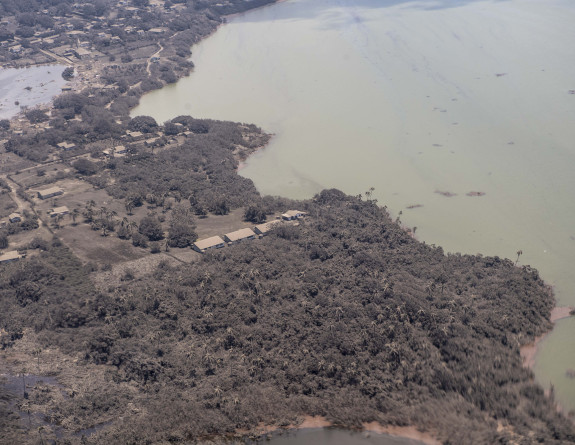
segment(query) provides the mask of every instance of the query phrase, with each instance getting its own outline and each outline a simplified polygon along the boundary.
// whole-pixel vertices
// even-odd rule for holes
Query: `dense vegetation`
[[[302,204],[311,215],[301,226],[283,226],[263,240],[204,255],[200,264],[171,267],[162,262],[151,276],[98,292],[91,286],[89,274],[58,241],[39,256],[0,269],[0,325],[15,339],[29,326],[39,333],[44,348],[56,346],[90,365],[110,365],[105,386],[54,406],[52,417],[64,423],[73,414],[77,429],[112,420],[112,424],[88,440],[92,443],[151,443],[167,440],[175,442],[252,428],[261,422],[287,424],[305,414],[322,415],[339,424],[353,427],[370,420],[402,425],[409,424],[438,431],[439,436],[450,443],[492,443],[520,437],[549,442],[575,440],[571,424],[554,412],[553,406],[520,363],[519,346],[550,327],[547,320],[554,300],[534,269],[515,267],[511,261],[482,256],[444,255],[441,248],[414,241],[376,205],[331,189]],[[498,422],[511,427],[497,431]]]
[[[550,328],[551,292],[534,270],[500,258],[451,254],[415,240],[373,202],[328,189],[305,203],[259,196],[252,182],[235,174],[239,161],[269,138],[254,126],[181,116],[162,124],[147,116],[130,119],[128,113],[143,93],[172,82],[190,70],[190,45],[214,30],[226,15],[273,1],[174,0],[157,9],[144,0],[132,0],[137,11],[120,8],[115,0],[100,0],[79,5],[69,0],[4,0],[0,5],[0,16],[14,15],[13,23],[0,25],[0,41],[15,44],[14,35],[20,35],[24,52],[36,50],[27,37],[56,37],[52,47],[74,44],[63,25],[79,30],[92,23],[84,38],[109,59],[99,74],[107,89],[88,88],[56,98],[53,110],[31,109],[24,116],[34,126],[13,135],[8,120],[0,121],[7,150],[34,162],[43,163],[56,153],[73,168],[50,176],[38,169],[38,185],[76,175],[124,204],[129,215],[136,206],[163,207],[161,215],[152,213],[141,218],[137,227],[113,220],[113,212],[88,201],[82,214],[86,222],[106,233],[115,231],[120,238],[159,253],[159,241],[165,239],[166,248],[187,248],[197,237],[194,217],[225,213],[243,206],[245,219],[259,224],[273,211],[298,208],[310,214],[300,225],[280,225],[267,238],[205,254],[199,261],[188,264],[161,262],[143,279],[127,270],[119,284],[95,284],[104,267],[81,263],[60,240],[33,239],[27,259],[0,265],[0,356],[33,357],[34,369],[59,376],[65,390],[47,386],[33,389],[25,402],[6,393],[0,380],[0,443],[43,443],[58,436],[59,443],[182,443],[254,430],[261,423],[280,425],[295,423],[304,415],[321,415],[342,426],[355,427],[370,421],[429,429],[446,443],[558,443],[575,441],[573,428],[522,366],[518,348]],[[0,247],[7,245],[11,236],[39,227],[36,215],[26,212],[24,222],[12,224],[0,232]],[[24,405],[43,418],[43,428],[36,431],[18,421]],[[162,63],[148,63],[148,52],[134,61],[140,47],[163,44]],[[126,130],[158,138],[157,144],[127,143]],[[105,157],[102,151],[126,143],[129,153],[122,158]],[[22,56],[1,48],[0,58],[17,60]],[[56,148],[61,141],[76,144],[69,152]],[[98,426],[93,436],[82,438],[83,430]],[[122,31],[128,26],[141,29],[145,35]],[[153,27],[164,27],[163,34],[147,33]],[[99,36],[107,30],[117,39]],[[71,213],[75,225],[80,210]]]
[[[236,208],[257,199],[258,195],[252,182],[236,174],[237,162],[233,154],[238,147],[249,152],[256,147],[244,139],[238,125],[233,123],[194,119],[189,121],[189,128],[194,128],[198,133],[188,137],[185,143],[174,148],[153,154],[147,153],[114,161],[109,174],[116,179],[113,184],[107,187],[108,192],[116,198],[140,203],[146,200],[151,203],[158,204],[167,196],[175,197],[179,201],[183,199],[190,199],[195,209],[199,210],[204,208],[215,213],[223,206]],[[267,136],[254,126],[250,126],[250,131],[261,136],[257,144],[262,144],[267,140]]]

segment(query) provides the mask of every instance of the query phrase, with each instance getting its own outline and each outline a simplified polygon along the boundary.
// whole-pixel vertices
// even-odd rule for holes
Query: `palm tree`
[[[54,221],[54,227],[58,229],[60,228],[60,223],[63,215],[59,214],[55,216]]]
[[[519,260],[519,257],[523,254],[522,250],[518,250],[517,253],[517,259],[515,264],[516,266]]]
[[[108,210],[105,206],[101,206],[99,210],[100,218],[102,221],[104,218],[104,214],[105,216]]]
[[[124,204],[128,215],[132,215],[132,211],[134,207],[134,204],[132,200],[128,199],[126,199]]]
[[[40,357],[42,350],[41,348],[36,348],[35,350],[34,348],[33,354],[36,355],[37,359],[38,370],[40,367]]]
[[[138,224],[136,222],[132,221],[130,221],[127,226],[130,233],[130,235],[133,231],[133,229],[137,229],[138,228]]]
[[[343,316],[343,308],[338,306],[338,307],[335,308],[335,312],[338,319],[338,323],[340,321],[342,316]]]
[[[75,208],[70,214],[71,218],[73,222],[73,225],[76,225],[76,218],[79,216],[80,212],[78,208]]]

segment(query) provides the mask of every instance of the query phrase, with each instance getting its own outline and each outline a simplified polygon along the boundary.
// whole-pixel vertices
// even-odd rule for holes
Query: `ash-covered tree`
[[[163,239],[164,235],[161,223],[158,218],[154,215],[149,215],[141,219],[139,226],[139,233],[147,237],[149,241],[157,241]]]
[[[62,77],[66,80],[71,80],[74,76],[74,68],[72,67],[66,67],[62,73]]]
[[[60,96],[54,100],[54,107],[63,110],[69,108],[73,108],[75,114],[80,114],[85,106],[91,104],[90,98],[81,94],[71,93]]]
[[[92,175],[98,172],[98,165],[90,160],[84,158],[80,158],[75,162],[72,165],[80,174],[85,175]]]
[[[260,207],[251,205],[246,210],[244,214],[244,220],[252,222],[258,224],[262,223],[266,221],[266,214],[264,210]]]
[[[216,215],[226,215],[230,212],[230,208],[228,203],[226,199],[225,198],[221,198],[214,202],[210,208],[211,211]]]
[[[173,210],[169,228],[167,241],[169,247],[179,247],[181,248],[190,246],[197,238],[197,234],[195,231],[195,226],[193,219],[191,208],[184,208],[180,206]]]
[[[178,80],[177,76],[171,68],[170,69],[161,73],[160,78],[169,84],[174,83]]]
[[[45,111],[39,109],[35,109],[27,112],[25,114],[29,121],[34,124],[47,121],[50,118],[46,115]]]
[[[8,242],[8,236],[7,232],[3,230],[4,231],[0,231],[0,249],[4,249],[8,247],[9,243]]]
[[[158,125],[156,121],[153,117],[147,116],[136,116],[129,122],[128,126],[131,131],[139,131],[143,133],[149,133],[153,132],[157,129]]]

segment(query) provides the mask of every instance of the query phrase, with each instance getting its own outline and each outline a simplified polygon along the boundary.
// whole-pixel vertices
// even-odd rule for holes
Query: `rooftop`
[[[220,244],[225,244],[223,239],[218,236],[215,236],[201,240],[199,240],[194,243],[195,245],[198,249],[203,250],[216,246]]]
[[[225,237],[227,238],[232,242],[240,240],[251,237],[255,237],[257,235],[249,228],[245,228],[226,234]]]

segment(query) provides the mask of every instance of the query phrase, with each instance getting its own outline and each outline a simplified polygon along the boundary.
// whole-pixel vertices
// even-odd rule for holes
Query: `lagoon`
[[[554,289],[560,305],[575,305],[575,275],[570,270],[575,261],[575,93],[575,19],[575,4],[566,0],[427,0],[414,2],[397,0],[290,0],[234,17],[209,38],[193,48],[194,73],[189,77],[145,96],[132,115],[152,115],[160,122],[181,115],[253,123],[276,135],[268,147],[250,158],[240,174],[252,179],[261,193],[308,199],[323,188],[335,187],[355,195],[374,187],[374,196],[407,226],[417,227],[416,236],[425,242],[443,246],[446,252],[479,253],[518,259],[518,265],[531,264]],[[575,368],[575,345],[565,339],[575,337],[575,323],[563,319],[545,340],[535,368],[536,377],[546,387],[552,381],[558,401],[568,409],[575,409],[575,381],[566,377],[564,368]]]
[[[66,82],[61,76],[65,67],[57,65],[48,65],[44,66],[36,66],[27,68],[13,69],[15,68],[0,69],[0,119],[8,119],[19,113],[23,109],[50,102],[53,97],[61,93],[61,88]]]

